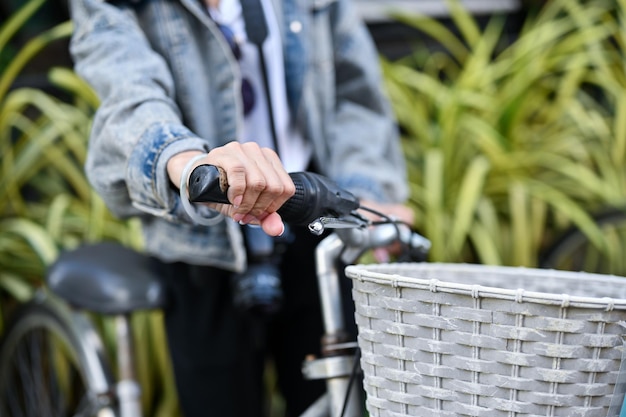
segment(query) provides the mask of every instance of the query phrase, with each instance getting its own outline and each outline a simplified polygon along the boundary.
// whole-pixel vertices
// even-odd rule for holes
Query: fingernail
[[[281,236],[285,233],[285,226],[286,225],[282,224],[282,230],[279,234],[278,236],[280,237]]]
[[[234,208],[238,208],[242,202],[243,196],[239,195],[240,196],[236,196],[233,200],[233,204]]]
[[[259,220],[255,217],[249,214],[245,214],[235,219],[241,224],[246,224],[244,225],[253,224],[258,224]],[[234,215],[233,218],[235,218]]]

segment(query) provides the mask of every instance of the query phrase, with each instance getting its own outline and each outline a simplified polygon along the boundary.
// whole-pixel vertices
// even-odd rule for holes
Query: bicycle
[[[576,226],[572,226],[556,239],[553,244],[544,251],[539,261],[539,268],[556,269],[571,271],[579,271],[626,276],[626,259],[624,255],[626,251],[626,208],[607,208],[594,214],[592,218],[601,232],[602,240],[599,244],[595,244],[587,235]]]
[[[29,302],[22,307],[8,327],[0,347],[0,417],[77,416],[116,417],[141,417],[140,387],[135,376],[131,316],[136,311],[163,308],[168,299],[146,256],[117,244],[103,242],[63,253],[47,273],[46,286]],[[304,360],[302,369],[306,378],[326,380],[326,393],[306,410],[302,417],[341,416],[364,416],[364,405],[357,394],[356,375],[358,366],[356,342],[340,339],[344,326],[338,280],[337,260],[350,265],[370,249],[401,241],[407,258],[424,260],[431,243],[405,225],[383,216],[381,221],[369,221],[359,210],[374,211],[362,206],[355,197],[324,177],[310,173],[291,173],[297,192],[279,211],[284,220],[296,224],[307,224],[311,232],[320,235],[330,228],[334,231],[321,241],[316,250],[316,266],[322,306],[325,334],[322,340],[322,357]],[[202,165],[192,172],[189,188],[190,201],[227,202],[219,171],[214,166]],[[114,317],[116,327],[117,379],[89,313]]]

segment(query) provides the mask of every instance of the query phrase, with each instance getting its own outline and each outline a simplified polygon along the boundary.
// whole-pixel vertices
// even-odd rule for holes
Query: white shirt
[[[287,100],[283,62],[282,47],[278,25],[271,0],[260,0],[263,8],[268,28],[268,36],[262,47],[267,71],[273,109],[279,156],[287,172],[303,171],[307,168],[312,154],[311,144],[305,140],[290,121],[289,109]],[[245,117],[243,134],[239,141],[244,142],[254,141],[263,147],[275,148],[269,121],[268,103],[266,96],[262,74],[260,68],[259,51],[257,46],[247,41],[241,4],[239,0],[221,0],[218,9],[209,8],[209,12],[215,21],[230,28],[239,44],[243,55],[240,64],[242,78],[250,80],[254,90],[255,103],[250,113]]]

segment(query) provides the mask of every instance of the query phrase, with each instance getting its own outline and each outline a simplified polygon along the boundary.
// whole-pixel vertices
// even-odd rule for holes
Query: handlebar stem
[[[326,334],[335,334],[342,333],[345,327],[345,322],[343,316],[343,309],[340,292],[339,281],[339,273],[335,262],[344,247],[344,244],[339,236],[333,233],[320,242],[316,249],[316,264],[318,280],[318,284],[323,314],[323,320]]]

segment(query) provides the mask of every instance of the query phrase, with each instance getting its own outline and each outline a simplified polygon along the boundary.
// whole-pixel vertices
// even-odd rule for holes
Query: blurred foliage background
[[[626,1],[593,1],[551,0],[529,11],[517,37],[504,43],[502,35],[506,19],[495,16],[483,28],[455,1],[448,1],[454,25],[453,30],[432,19],[416,16],[395,16],[401,21],[418,29],[428,38],[436,40],[437,49],[416,46],[414,54],[392,62],[383,60],[387,85],[405,137],[405,151],[410,171],[413,204],[417,212],[417,226],[433,243],[432,260],[450,262],[466,261],[493,264],[535,266],[541,253],[565,227],[575,223],[600,249],[607,244],[590,214],[606,206],[621,206],[625,197],[626,116],[624,43],[626,34]]]
[[[381,57],[386,84],[401,128],[411,183],[411,205],[417,213],[415,227],[433,242],[431,261],[537,266],[541,254],[568,226],[577,225],[600,250],[607,250],[608,240],[590,215],[604,207],[621,207],[626,199],[626,58],[626,0],[551,0],[529,4],[516,36],[506,33],[507,19],[501,15],[479,20],[454,0],[445,0],[451,13],[447,24],[427,16],[395,15],[395,20],[417,32],[411,54],[395,59]],[[90,122],[99,101],[90,88],[72,72],[69,62],[64,61],[71,24],[65,21],[48,26],[38,21],[50,3],[45,0],[30,0],[11,10],[0,29],[0,332],[14,306],[30,298],[42,281],[43,271],[61,251],[90,241],[115,240],[140,250],[142,244],[138,222],[114,219],[84,178],[83,167]],[[159,312],[136,315],[135,319],[146,415],[171,417],[178,414]],[[108,341],[112,330],[106,319],[97,323]],[[45,78],[29,76],[34,65]]]
[[[48,27],[40,19],[51,18],[46,12],[46,0],[28,0],[0,27],[0,54],[2,65],[0,75],[0,219],[0,335],[7,318],[18,303],[26,301],[41,284],[45,267],[55,260],[60,251],[88,242],[114,240],[140,250],[142,242],[138,220],[121,221],[113,217],[88,183],[83,172],[87,140],[93,114],[98,105],[98,99],[88,85],[74,74],[69,66],[50,66],[50,62],[60,64],[67,62],[67,42],[73,26],[66,20]],[[178,410],[160,312],[142,313],[133,316],[140,379],[146,415],[169,417],[177,415]],[[112,320],[94,317],[97,326],[101,331],[112,356],[114,328]],[[35,19],[36,31],[25,36],[19,31]],[[49,56],[47,69],[41,56]],[[60,56],[52,51],[65,50]]]

